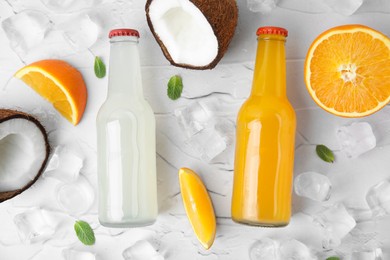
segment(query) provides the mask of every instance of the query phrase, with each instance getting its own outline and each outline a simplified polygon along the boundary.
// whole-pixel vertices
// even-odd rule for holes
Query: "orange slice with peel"
[[[181,168],[179,171],[179,178],[182,197],[186,212],[195,234],[202,245],[205,249],[209,249],[212,245],[214,241],[216,233],[216,219],[212,203],[208,193],[202,181],[198,175],[190,169],[186,168]]]
[[[80,72],[69,64],[64,61],[58,60],[42,60],[26,66],[16,72],[14,76],[22,80],[40,95],[53,104],[54,108],[64,116],[70,122],[76,126],[79,122],[84,112],[87,100],[87,88]]]
[[[344,25],[327,30],[316,38],[309,49],[306,59],[305,66],[305,81],[308,91],[316,103],[325,110],[336,115],[346,117],[361,117],[369,115],[383,108],[390,100],[390,39],[383,34],[371,28],[361,25]]]

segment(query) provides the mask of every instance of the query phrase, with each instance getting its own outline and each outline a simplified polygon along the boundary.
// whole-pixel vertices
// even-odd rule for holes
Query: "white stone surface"
[[[318,227],[312,223],[309,215],[341,201],[349,210],[369,210],[364,196],[369,188],[390,176],[390,145],[389,106],[364,120],[372,125],[377,138],[377,147],[355,159],[350,159],[341,153],[336,134],[338,127],[363,120],[335,117],[318,108],[307,93],[303,80],[303,66],[306,53],[311,43],[318,34],[333,26],[350,23],[365,24],[390,36],[389,18],[390,8],[388,0],[366,0],[356,13],[348,17],[335,13],[327,6],[319,1],[293,0],[280,0],[277,7],[267,14],[251,13],[244,0],[239,0],[239,24],[231,46],[219,65],[212,71],[193,71],[170,66],[153,37],[146,23],[143,0],[94,0],[92,9],[74,10],[70,13],[56,12],[56,8],[47,8],[43,3],[56,1],[24,0],[0,0],[0,22],[25,10],[36,10],[47,14],[53,27],[45,36],[42,44],[34,47],[34,52],[21,57],[11,49],[5,33],[0,28],[0,107],[19,109],[36,115],[50,133],[49,137],[53,147],[61,145],[82,151],[85,157],[81,173],[96,190],[96,137],[95,120],[97,112],[106,97],[107,79],[96,79],[93,70],[94,55],[100,56],[108,64],[109,52],[108,39],[100,35],[107,35],[109,29],[102,26],[97,42],[88,49],[80,52],[64,40],[60,25],[85,13],[104,14],[101,20],[115,27],[136,27],[141,33],[140,46],[144,92],[156,115],[157,123],[157,154],[159,213],[158,221],[151,227],[113,231],[100,226],[96,218],[97,208],[94,204],[87,214],[80,217],[92,224],[96,234],[96,245],[87,248],[74,237],[72,217],[55,207],[55,187],[62,182],[53,178],[42,178],[30,189],[16,198],[0,204],[0,259],[61,259],[62,249],[69,248],[80,251],[91,251],[99,260],[112,259],[122,259],[122,252],[131,245],[140,240],[154,241],[153,246],[167,259],[249,259],[248,250],[255,241],[263,238],[282,239],[287,237],[298,240],[305,244],[323,259],[330,255],[349,255],[360,248],[365,239],[354,239],[358,235],[371,234],[370,238],[382,248],[384,259],[390,259],[390,217],[382,217],[373,224],[370,220],[358,224],[334,251],[324,253]],[[332,183],[332,195],[329,201],[321,203],[293,195],[293,215],[289,227],[277,229],[262,229],[235,224],[230,219],[230,205],[232,182],[233,157],[227,155],[209,163],[201,160],[186,145],[186,136],[175,119],[174,111],[196,101],[211,99],[226,112],[220,116],[234,121],[240,105],[248,95],[251,87],[254,59],[257,44],[255,34],[257,27],[266,25],[282,26],[290,30],[286,46],[288,95],[297,113],[298,121],[295,168],[296,173],[314,171],[324,173]],[[48,58],[58,58],[68,61],[82,72],[88,88],[88,101],[84,117],[78,126],[74,127],[59,115],[50,105],[22,83],[11,77],[24,63]],[[184,212],[178,183],[177,172],[180,167],[190,167],[201,175],[210,193],[217,215],[217,236],[213,247],[208,251],[203,250],[194,235]],[[61,224],[61,230],[53,242],[29,244],[22,244],[13,221],[14,216],[33,207],[49,208],[71,219]],[[170,77],[176,74],[182,75],[184,86],[183,96],[177,101],[172,101],[166,97],[166,85]],[[335,150],[336,160],[333,164],[324,163],[315,154],[315,144],[324,144]]]

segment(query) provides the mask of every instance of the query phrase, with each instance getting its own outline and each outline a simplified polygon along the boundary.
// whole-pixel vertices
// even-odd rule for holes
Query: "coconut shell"
[[[167,49],[155,31],[149,15],[149,8],[153,0],[147,0],[145,8],[147,20],[150,29],[156,40],[160,46],[165,57],[174,66],[192,69],[202,70],[209,69],[213,69],[223,57],[234,35],[238,20],[238,8],[235,0],[187,0],[194,4],[203,14],[211,26],[218,41],[218,53],[215,59],[207,66],[195,66],[188,64],[175,63],[169,53]]]
[[[44,137],[46,149],[46,155],[41,167],[38,172],[34,179],[32,180],[26,185],[23,188],[12,191],[0,192],[0,202],[2,202],[12,198],[20,194],[26,190],[34,184],[40,176],[44,170],[47,163],[50,152],[50,147],[46,131],[39,121],[34,117],[26,113],[18,111],[6,109],[0,109],[0,124],[8,120],[15,119],[24,119],[29,121],[35,124],[39,128],[42,133]]]

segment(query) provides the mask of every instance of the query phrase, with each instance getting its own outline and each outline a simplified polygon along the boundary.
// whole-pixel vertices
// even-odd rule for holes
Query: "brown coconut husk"
[[[12,198],[20,194],[24,191],[31,187],[37,180],[41,175],[44,170],[48,160],[50,152],[50,147],[46,131],[39,121],[31,115],[19,111],[7,109],[0,109],[0,124],[6,121],[14,119],[24,119],[29,121],[35,124],[39,128],[42,133],[44,137],[46,149],[46,155],[41,167],[38,172],[34,179],[29,182],[28,184],[21,188],[13,191],[0,192],[0,202],[2,202]]]
[[[235,0],[187,0],[194,4],[204,15],[212,28],[218,41],[218,53],[215,59],[207,66],[195,66],[188,64],[175,63],[164,45],[155,31],[149,15],[149,8],[153,1],[154,0],[147,0],[145,8],[147,20],[150,29],[156,40],[160,46],[165,57],[174,66],[192,69],[202,70],[214,68],[222,58],[227,50],[232,39],[233,38],[238,21],[238,8]]]

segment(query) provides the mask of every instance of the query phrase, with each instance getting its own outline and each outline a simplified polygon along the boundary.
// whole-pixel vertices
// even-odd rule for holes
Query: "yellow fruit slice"
[[[214,241],[216,233],[216,219],[212,203],[207,191],[202,181],[198,175],[190,169],[186,168],[181,168],[179,171],[179,176],[182,198],[188,218],[198,239],[205,249],[209,249],[212,245]]]
[[[361,25],[344,25],[327,30],[316,38],[309,49],[306,59],[305,66],[305,83],[310,94],[316,103],[325,110],[336,115],[346,117],[361,117],[369,115],[383,108],[390,100],[390,39],[383,34],[368,27]]]
[[[80,72],[69,64],[60,60],[42,60],[26,66],[16,72],[14,76],[22,80],[39,94],[53,104],[54,108],[58,111],[68,120],[76,126],[79,122],[84,112],[87,100],[87,88]]]

